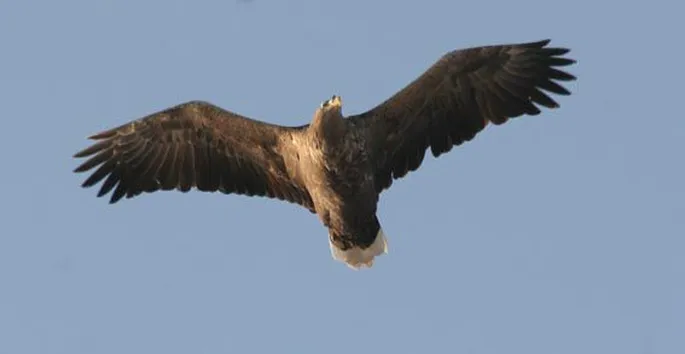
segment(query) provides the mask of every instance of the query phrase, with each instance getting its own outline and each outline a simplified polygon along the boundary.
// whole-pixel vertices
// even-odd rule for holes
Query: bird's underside
[[[296,126],[282,126],[243,116],[204,101],[191,101],[168,108],[91,136],[95,143],[74,155],[86,159],[74,172],[91,172],[82,185],[87,188],[103,182],[97,194],[103,196],[111,192],[110,203],[161,190],[189,191],[194,188],[200,191],[266,197],[295,203],[314,213],[338,220],[339,224],[328,224],[333,257],[355,268],[372,264],[374,257],[385,252],[387,245],[380,225],[368,226],[352,225],[352,220],[376,220],[375,209],[378,194],[391,186],[392,182],[419,168],[428,149],[436,157],[473,138],[490,123],[499,125],[522,115],[539,115],[540,107],[557,108],[558,104],[549,94],[570,95],[569,91],[557,82],[576,80],[574,76],[559,68],[576,62],[563,56],[570,51],[564,48],[547,47],[549,40],[535,42],[467,48],[447,53],[403,89],[370,110],[343,119],[340,98],[336,95],[316,110],[311,124]],[[303,156],[317,156],[324,160],[334,152],[361,147],[365,150],[364,171],[370,177],[365,189],[352,178],[355,164],[330,158],[320,164]],[[335,166],[337,182],[368,192],[363,197],[347,193],[330,194],[315,190],[308,176],[323,174],[329,166]],[[341,207],[361,204],[374,207],[337,215],[335,209],[323,210],[320,205],[331,204],[334,196]],[[327,146],[329,153],[322,154],[322,146]],[[351,135],[358,140],[353,144],[348,140]]]

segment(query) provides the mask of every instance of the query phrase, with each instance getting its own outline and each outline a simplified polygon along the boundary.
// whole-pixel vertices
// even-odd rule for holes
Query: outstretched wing
[[[244,117],[206,102],[192,101],[160,111],[110,130],[101,132],[89,138],[99,141],[74,155],[78,158],[91,157],[73,171],[84,172],[98,167],[83,183],[83,187],[90,187],[104,179],[98,198],[113,190],[109,203],[115,203],[123,197],[131,198],[145,192],[152,192],[160,190],[178,190],[187,193],[193,186],[199,190],[276,198],[299,204],[313,212],[313,204],[307,190],[293,171],[298,166],[288,166],[286,161],[294,161],[286,156],[296,154],[290,138],[292,134],[298,134],[303,127],[282,127]]]
[[[436,157],[451,150],[454,146],[470,140],[490,122],[498,125],[523,114],[536,115],[541,111],[535,104],[554,109],[559,105],[542,90],[567,96],[570,92],[552,80],[564,81],[575,80],[574,76],[555,68],[571,64],[576,61],[562,57],[569,49],[546,47],[550,40],[536,42],[476,47],[453,51],[445,55],[414,81],[381,104],[362,114],[350,117],[350,123],[362,129],[367,129],[369,136],[373,141],[376,161],[376,185],[379,192],[389,187],[394,179],[401,178],[421,165],[428,147]]]

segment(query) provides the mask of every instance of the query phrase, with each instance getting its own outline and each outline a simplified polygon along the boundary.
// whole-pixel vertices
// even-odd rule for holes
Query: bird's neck
[[[329,148],[338,146],[342,141],[345,131],[345,125],[343,120],[335,117],[317,117],[311,125],[312,134],[322,147]]]

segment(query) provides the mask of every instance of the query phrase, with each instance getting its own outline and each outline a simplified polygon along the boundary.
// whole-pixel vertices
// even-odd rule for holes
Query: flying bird
[[[161,190],[189,191],[194,188],[199,191],[273,198],[297,204],[316,214],[328,231],[332,257],[354,269],[372,267],[375,257],[387,252],[387,240],[376,214],[379,195],[398,179],[419,168],[428,149],[435,158],[472,139],[490,123],[500,125],[515,117],[541,114],[539,106],[556,109],[559,104],[545,92],[563,95],[571,93],[557,82],[575,80],[574,76],[560,69],[576,62],[564,56],[570,49],[548,46],[550,39],[534,42],[474,47],[449,51],[400,91],[366,112],[343,117],[341,96],[335,95],[320,104],[309,124],[297,126],[281,126],[247,117],[205,101],[188,101],[91,136],[96,143],[73,155],[77,158],[88,158],[73,172],[84,172],[95,169],[83,182],[82,187],[90,187],[104,180],[96,196],[101,197],[112,191],[109,203]]]

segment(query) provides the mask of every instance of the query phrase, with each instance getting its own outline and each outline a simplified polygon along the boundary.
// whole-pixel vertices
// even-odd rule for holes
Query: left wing
[[[349,117],[350,123],[358,129],[365,129],[372,143],[376,161],[376,187],[378,192],[390,187],[393,181],[419,168],[429,145],[435,158],[451,150],[454,146],[470,140],[490,122],[498,125],[523,114],[536,115],[541,112],[535,103],[553,109],[559,105],[541,90],[563,95],[571,93],[552,80],[569,81],[576,77],[554,67],[570,65],[576,61],[561,56],[570,50],[563,48],[546,47],[550,40],[529,43],[476,47],[453,51],[445,55],[420,76],[396,94],[374,108],[362,114]]]

